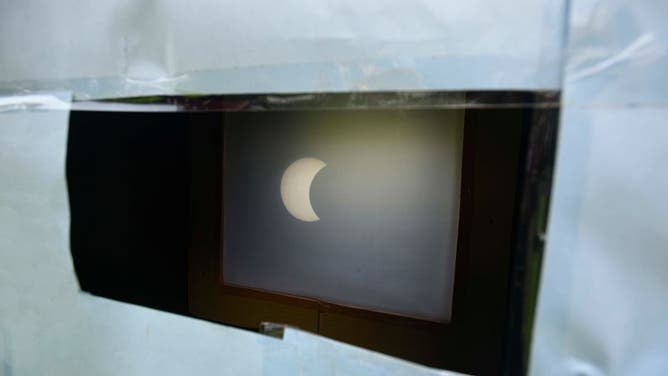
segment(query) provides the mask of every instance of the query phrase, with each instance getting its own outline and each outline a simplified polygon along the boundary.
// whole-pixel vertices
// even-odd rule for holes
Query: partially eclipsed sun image
[[[326,166],[326,163],[316,158],[303,158],[295,161],[284,171],[281,181],[280,191],[282,200],[285,207],[290,214],[301,221],[310,222],[314,222],[320,219],[311,205],[310,194],[310,190],[313,180],[320,170]]]

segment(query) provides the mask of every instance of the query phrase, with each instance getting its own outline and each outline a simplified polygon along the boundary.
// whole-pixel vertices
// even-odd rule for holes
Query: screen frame
[[[467,204],[471,211],[460,215],[460,222],[466,216],[468,224],[460,225],[451,318],[448,324],[338,307],[304,298],[291,299],[262,291],[223,285],[220,280],[222,227],[222,118],[218,112],[195,113],[190,128],[192,178],[191,197],[191,248],[189,256],[189,309],[193,316],[255,331],[262,321],[287,324],[331,338],[430,366],[476,374],[494,374],[519,348],[508,345],[509,339],[523,334],[516,330],[509,334],[509,312],[525,309],[510,295],[511,289],[524,283],[518,279],[523,263],[515,254],[517,224],[525,217],[519,207],[523,200],[526,163],[535,144],[542,144],[543,139],[535,138],[533,129],[536,116],[546,110],[553,111],[559,93],[505,92],[466,92],[466,99],[456,104],[437,105],[442,98],[462,98],[448,93],[423,93],[416,98],[440,98],[425,104],[410,104],[410,108],[465,108],[464,151],[462,180],[471,182],[462,192],[461,212]],[[280,95],[232,96],[215,103],[225,111],[319,109],[318,103],[328,103],[326,98],[351,97],[332,107],[346,108],[393,108],[399,102],[375,100],[381,96],[404,99],[413,97],[400,93],[338,94],[308,96],[313,103],[303,106],[298,103],[302,96]],[[556,123],[549,121],[549,128],[554,128]],[[267,100],[277,96],[281,101]]]

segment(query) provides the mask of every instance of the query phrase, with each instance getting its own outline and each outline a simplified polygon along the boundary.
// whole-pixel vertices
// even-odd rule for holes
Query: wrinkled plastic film
[[[21,2],[3,2],[0,13],[6,15],[0,25],[0,93],[21,93],[67,89],[73,91],[75,100],[83,100],[161,95],[405,91],[503,90],[507,89],[556,90],[560,84],[565,1],[523,0],[510,6],[502,0],[486,1],[478,0],[455,4],[426,0],[416,4],[394,1],[341,2],[337,3],[290,1],[278,7],[273,2],[262,0],[241,3],[201,0],[186,4],[166,3],[139,4],[104,1],[89,4],[73,0],[57,3],[33,0]]]
[[[665,351],[668,346],[668,302],[666,295],[668,260],[666,226],[668,220],[665,194],[668,190],[668,180],[665,173],[668,105],[667,45],[668,29],[665,22],[668,6],[664,1],[643,0],[630,3],[623,1],[571,1],[569,38],[555,173],[544,259],[537,305],[531,357],[530,375],[650,375],[667,373],[668,365]]]

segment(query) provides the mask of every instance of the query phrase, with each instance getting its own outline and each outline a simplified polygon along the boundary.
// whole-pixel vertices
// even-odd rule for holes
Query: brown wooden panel
[[[474,145],[472,168],[472,195],[470,229],[466,247],[468,247],[465,289],[464,296],[453,318],[453,324],[457,327],[458,357],[452,368],[481,375],[498,373],[501,368],[507,315],[509,276],[512,248],[512,238],[517,192],[517,182],[521,150],[522,129],[527,111],[520,109],[484,109],[467,111],[467,123],[471,125],[470,136]]]
[[[320,314],[319,333],[327,337],[384,353],[435,367],[444,368],[449,363],[445,357],[449,354],[454,357],[458,356],[458,352],[443,351],[447,343],[447,337],[451,334],[448,326],[443,326],[439,329],[414,326],[362,318],[334,312],[324,312]]]

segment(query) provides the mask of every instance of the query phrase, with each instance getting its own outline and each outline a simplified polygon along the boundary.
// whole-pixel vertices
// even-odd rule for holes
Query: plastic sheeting
[[[0,93],[66,89],[73,91],[75,99],[92,99],[162,94],[335,92],[340,91],[500,89],[554,89],[559,87],[563,36],[565,0],[522,0],[513,2],[512,7],[504,0],[478,0],[462,2],[381,0],[361,1],[314,1],[292,0],[277,2],[268,0],[236,1],[140,2],[105,0],[92,2],[79,0],[53,1],[28,0],[0,2]]]
[[[613,1],[574,1],[572,7],[568,62],[563,92],[563,101],[553,193],[532,350],[531,375],[658,375],[668,373],[668,230],[668,177],[665,166],[668,159],[668,106],[668,49],[667,2],[644,0],[635,2]]]

